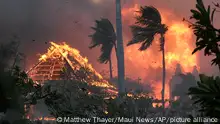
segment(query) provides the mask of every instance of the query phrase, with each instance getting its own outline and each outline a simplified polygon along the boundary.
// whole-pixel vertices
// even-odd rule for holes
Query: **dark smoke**
[[[40,0],[0,0],[0,43],[9,42],[10,37],[15,34],[19,36],[22,44],[21,50],[26,54],[29,66],[35,63],[37,59],[36,54],[40,53],[44,53],[49,45],[44,42],[52,40],[59,42],[60,41],[67,41],[71,46],[80,50],[83,56],[87,56],[96,69],[101,70],[104,68],[108,69],[108,65],[101,65],[96,62],[97,58],[99,55],[99,49],[93,50],[89,50],[88,47],[90,40],[87,36],[93,32],[90,27],[94,25],[94,20],[102,17],[109,18],[115,25],[115,5],[114,0],[99,0],[103,2],[96,4],[92,2],[94,0],[54,0],[50,1]],[[129,7],[135,3],[139,3],[142,5],[151,5],[169,10],[180,17],[180,21],[184,17],[190,17],[190,12],[189,10],[195,6],[195,1],[191,0],[182,1],[178,0],[134,0],[122,0],[123,7]],[[201,53],[200,58],[201,63],[200,64],[202,72],[206,72],[212,74],[217,73],[217,69],[214,67],[210,68],[210,60],[202,56],[203,53]],[[205,0],[205,3],[211,4],[211,1]],[[124,24],[123,27],[128,27],[128,25]]]

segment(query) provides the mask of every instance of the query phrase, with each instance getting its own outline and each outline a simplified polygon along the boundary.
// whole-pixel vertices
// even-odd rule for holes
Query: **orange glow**
[[[194,66],[198,67],[196,55],[191,54],[193,50],[192,41],[193,32],[188,26],[181,21],[180,17],[177,17],[167,10],[159,9],[161,13],[162,18],[162,22],[168,26],[168,30],[165,36],[165,50],[166,72],[165,99],[169,99],[169,82],[171,78],[175,71],[175,68],[177,63],[181,64],[184,72],[191,72]],[[155,98],[161,99],[162,81],[161,83],[162,77],[162,54],[159,50],[159,38],[158,35],[155,39],[155,41],[151,47],[145,51],[140,52],[138,49],[140,46],[140,44],[127,47],[125,47],[125,62],[126,76],[131,77],[135,76],[143,78],[142,83],[150,83],[154,88]],[[86,67],[90,70],[96,74],[99,79],[104,79],[99,73],[95,71],[91,64],[88,64],[88,59],[81,56],[78,50],[71,47],[65,43],[61,44],[57,44],[51,41],[51,46],[46,54],[41,55],[39,61],[47,61],[48,58],[56,58],[53,53],[58,53],[55,55],[61,55],[66,59],[68,55],[73,56],[79,62],[80,66]],[[134,3],[133,7],[122,8],[122,18],[123,24],[128,24],[122,27],[127,29],[127,30],[123,29],[123,37],[125,44],[132,38],[131,34],[128,30],[128,27],[136,22],[134,17],[138,14],[135,12],[139,10],[140,5]],[[111,88],[106,90],[114,95],[118,93],[115,87],[111,85],[106,81],[101,80],[103,82],[95,81],[90,82],[90,84],[100,87]],[[141,94],[135,98],[144,97],[149,97],[145,94]],[[80,67],[75,67],[70,64],[71,68],[77,69]],[[128,93],[127,96],[134,97],[133,94]],[[110,96],[105,99],[112,98],[117,98],[114,96]],[[161,104],[154,103],[153,106],[159,105],[160,107]],[[67,63],[71,63],[71,60],[67,59]],[[92,94],[90,91],[88,94]],[[165,105],[168,106],[168,104]]]
[[[140,6],[138,4],[134,4],[134,7],[130,8],[123,8],[121,13],[123,14],[121,15],[131,15],[136,16],[140,13],[138,13],[139,9]]]
[[[189,28],[187,24],[184,24],[180,18],[181,17],[177,17],[169,11],[161,9],[158,10],[161,12],[162,22],[168,26],[168,30],[165,36],[165,50],[166,72],[167,72],[166,76],[165,99],[169,99],[169,82],[171,78],[174,73],[177,63],[181,64],[184,72],[191,72],[194,66],[197,66],[197,57],[191,54],[193,50],[192,41],[193,31]],[[128,76],[134,76],[135,73],[137,77],[143,78],[147,82],[153,85],[156,99],[161,99],[162,81],[161,83],[162,77],[162,54],[159,50],[159,36],[156,36],[155,41],[152,46],[148,49],[144,51],[138,51],[140,44],[135,45],[127,47],[125,47],[125,64],[126,72]],[[123,23],[128,25],[132,25],[135,23],[135,19],[136,11],[138,11],[140,5],[134,3],[133,7],[127,8],[123,8],[122,15]],[[125,43],[130,40],[132,37],[130,32],[127,32],[128,28],[123,30]]]
[[[93,78],[93,77],[88,76],[88,78],[91,79],[90,81],[90,82],[87,81],[89,84],[94,85],[99,87],[117,89],[107,81],[103,79],[103,77],[93,68],[91,64],[88,63],[88,59],[81,56],[79,51],[77,49],[73,48],[72,48],[64,42],[61,44],[57,44],[54,42],[50,42],[51,46],[48,48],[47,53],[44,54],[40,56],[39,62],[38,64],[39,66],[44,63],[59,60],[63,60],[65,59],[67,64],[74,70],[80,70],[81,67],[85,68],[88,71],[92,73],[97,77],[94,77],[99,79],[95,80],[90,78]],[[51,66],[49,69],[48,67],[48,73],[52,69],[52,65],[48,65]],[[37,74],[35,73],[34,74],[30,74],[28,75],[34,79],[33,75]],[[42,75],[46,75],[45,69],[44,67],[44,74]],[[70,55],[71,57],[75,60],[70,59]],[[51,77],[54,75],[52,74],[49,76]],[[36,70],[37,66],[35,66],[35,68]],[[34,69],[30,69],[33,70],[35,70]],[[34,72],[36,71],[31,71]],[[60,64],[59,66],[61,66]]]

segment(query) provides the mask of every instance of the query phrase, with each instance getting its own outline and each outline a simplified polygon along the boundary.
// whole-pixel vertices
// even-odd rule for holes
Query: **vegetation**
[[[86,82],[68,81],[51,81],[53,82],[48,82],[45,87],[47,87],[49,93],[54,92],[50,96],[45,99],[45,104],[48,106],[49,110],[54,117],[73,117],[77,116],[84,117],[91,117],[99,115],[104,115],[103,104],[104,94],[101,95],[102,91],[98,88],[94,86],[89,87],[87,83]],[[90,94],[89,96],[89,94],[92,90],[96,95]]]
[[[116,98],[110,97],[100,90],[103,90],[100,88],[95,87],[87,85],[87,83],[72,81],[65,82],[59,81],[59,86],[54,88],[53,90],[58,91],[54,94],[49,97],[47,97],[45,102],[49,108],[49,109],[54,117],[63,116],[68,116],[72,117],[76,116],[85,117],[91,117],[89,118],[96,117],[127,117],[142,116],[146,114],[148,112],[152,111],[152,105],[153,99],[149,97],[150,98],[146,98],[140,97],[141,98],[135,100],[134,98],[126,96],[122,97],[122,100],[121,97],[119,102],[116,96]],[[87,94],[92,91],[92,93],[88,95]],[[54,81],[53,84],[55,83]]]
[[[23,120],[27,113],[29,109],[30,105],[35,105],[39,99],[46,97],[46,95],[42,92],[41,87],[40,85],[33,82],[24,71],[21,71],[21,70],[17,65],[19,61],[17,60],[22,60],[22,54],[18,52],[18,48],[17,48],[19,41],[18,43],[16,39],[11,42],[7,44],[2,44],[0,50],[0,56],[1,60],[0,65],[0,100],[1,100],[0,105],[0,112],[3,112],[5,115],[5,119],[12,123],[14,121],[15,121],[19,124],[20,123],[24,124],[24,120]],[[23,107],[26,106],[25,108]]]
[[[162,20],[161,16],[159,12],[156,8],[149,6],[143,6],[145,7],[141,7],[139,13],[140,11],[140,16],[137,16],[136,19],[136,25],[131,26],[131,27],[133,38],[127,45],[129,46],[134,44],[141,43],[142,43],[141,47],[138,49],[142,51],[145,50],[150,47],[153,41],[154,41],[154,37],[158,34],[160,35],[160,51],[162,51],[162,55],[163,59],[162,60],[163,70],[162,89],[162,103],[163,109],[165,106],[165,101],[164,97],[165,89],[165,76],[166,72],[165,67],[165,55],[164,51],[165,51],[164,47],[165,43],[165,36],[164,36],[168,29],[166,25],[164,24],[162,24]]]
[[[194,23],[188,21],[190,24],[190,26],[193,30],[197,38],[196,39],[196,47],[192,53],[196,53],[196,52],[201,50],[204,49],[204,55],[212,56],[216,57],[212,60],[212,64],[218,65],[218,66],[220,70],[220,52],[218,42],[219,44],[220,38],[220,29],[215,28],[214,25],[214,17],[216,10],[216,8],[212,10],[209,5],[207,9],[206,9],[202,0],[197,0],[196,9],[192,9],[191,12],[192,12],[192,16],[190,18],[194,20],[196,22]]]
[[[110,58],[113,46],[116,50],[116,54],[118,62],[118,78],[112,78],[112,71],[110,75],[111,79],[114,83],[118,81],[120,93],[126,93],[122,96],[111,96],[107,93],[105,88],[96,87],[91,85],[87,82],[72,80],[71,75],[67,75],[63,74],[66,80],[58,81],[49,81],[43,86],[38,84],[28,77],[25,71],[22,71],[20,64],[24,56],[23,54],[19,52],[19,42],[14,40],[12,42],[0,45],[0,112],[5,114],[0,123],[7,123],[22,124],[33,123],[26,118],[30,105],[36,105],[39,100],[43,99],[49,110],[52,116],[57,117],[104,117],[157,117],[161,116],[161,110],[164,110],[163,116],[172,117],[187,117],[189,114],[191,118],[199,116],[220,118],[220,77],[212,77],[201,74],[200,77],[200,81],[196,82],[195,77],[190,73],[177,75],[182,79],[182,83],[177,84],[172,92],[174,96],[179,96],[179,99],[170,102],[168,109],[164,107],[165,101],[164,97],[165,77],[165,63],[164,54],[165,34],[168,29],[166,25],[161,23],[161,17],[159,12],[156,8],[146,6],[140,8],[140,15],[136,19],[136,24],[131,26],[133,38],[128,44],[128,46],[138,43],[143,43],[139,49],[140,50],[145,50],[150,47],[156,35],[160,34],[160,46],[163,57],[163,90],[162,94],[163,106],[152,106],[156,103],[161,102],[151,97],[152,89],[151,85],[141,85],[138,78],[137,80],[126,78],[124,80],[124,58],[121,28],[121,15],[120,0],[116,0],[117,26],[117,37],[111,22],[107,19],[96,20],[96,27],[92,28],[96,31],[92,36],[92,42],[90,48],[101,46],[101,55],[98,60],[102,63],[106,63],[109,62],[111,72],[111,58]],[[195,23],[189,22],[197,38],[196,41],[196,47],[193,53],[204,49],[205,55],[212,55],[216,57],[212,60],[212,64],[218,65],[220,70],[220,53],[218,44],[220,37],[220,30],[213,26],[213,18],[216,11],[215,8],[212,12],[209,5],[207,10],[201,0],[197,0],[196,10],[191,10],[192,14],[191,19],[195,19]],[[133,96],[126,92],[133,92]],[[127,91],[123,91],[126,87]],[[141,96],[144,92],[145,96]],[[86,71],[81,69],[82,72]],[[86,75],[80,75],[84,77]]]
[[[194,104],[199,104],[200,106],[200,110],[203,114],[204,112],[204,116],[213,117],[215,117],[220,118],[220,114],[219,116],[220,110],[220,105],[219,107],[220,101],[220,79],[219,77],[213,78],[215,77],[209,77],[204,75],[200,75],[200,80],[202,81],[197,83],[198,86],[189,88],[189,92],[188,94],[192,96],[192,100],[194,100]]]
[[[112,73],[111,54],[112,48],[115,47],[116,57],[117,57],[118,75],[118,84],[119,94],[124,94],[124,80],[125,76],[124,61],[124,50],[122,34],[122,30],[121,13],[121,0],[116,0],[116,30],[117,36],[111,23],[108,19],[103,19],[100,21],[96,20],[96,28],[93,27],[93,28],[96,32],[92,35],[91,34],[92,40],[92,45],[89,47],[91,48],[102,45],[101,51],[103,52],[99,58],[99,60],[101,63],[105,63],[109,62],[110,70],[110,78],[113,78]],[[116,44],[115,41],[115,40],[117,40]]]
[[[115,51],[117,51],[116,44],[116,34],[114,30],[114,28],[110,21],[107,19],[103,19],[99,20],[96,20],[96,27],[92,27],[93,30],[95,30],[94,34],[88,36],[92,38],[92,40],[91,44],[89,48],[93,48],[96,47],[101,46],[101,54],[98,60],[101,63],[109,63],[109,69],[110,79],[114,78],[113,77],[112,68],[112,62],[111,57],[113,46],[115,49]]]
[[[191,10],[192,14],[191,19],[195,19],[195,23],[193,23],[188,21],[196,36],[196,47],[194,51],[192,52],[193,54],[198,51],[200,51],[204,48],[204,54],[209,56],[211,55],[215,57],[212,61],[211,65],[212,64],[218,65],[220,71],[220,54],[219,47],[218,43],[220,39],[220,29],[215,28],[213,23],[214,19],[214,15],[216,11],[216,7],[215,9],[211,10],[210,6],[206,9],[202,0],[197,0],[196,6],[196,10],[193,9]],[[189,93],[187,94],[191,95],[195,105],[199,105],[200,107],[201,114],[204,116],[215,117],[219,118],[219,103],[220,99],[219,95],[220,89],[219,90],[220,82],[219,77],[209,77],[204,75],[200,75],[200,81],[198,82],[196,87],[193,87],[189,88]],[[217,7],[219,7],[219,4],[213,4]]]

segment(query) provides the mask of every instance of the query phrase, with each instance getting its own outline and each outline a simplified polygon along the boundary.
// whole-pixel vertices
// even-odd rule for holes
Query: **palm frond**
[[[128,42],[127,46],[128,46],[138,43],[142,43],[141,48],[140,46],[139,50],[144,50],[148,48],[152,43],[154,39],[154,37],[157,33],[157,29],[156,31],[155,28],[150,28],[138,26],[133,25],[135,26],[131,26],[131,27],[133,38],[132,40]]]
[[[216,57],[213,59],[212,59],[211,63],[212,61],[211,65],[217,65],[220,61],[220,54],[216,54]]]
[[[219,34],[220,31],[219,31],[213,27],[213,22],[214,14],[216,10],[215,9],[211,11],[210,6],[206,9],[202,0],[197,0],[196,9],[192,9],[191,12],[192,14],[191,19],[195,19],[195,23],[192,23],[191,26],[193,30],[195,35],[197,36],[196,41],[196,47],[192,53],[193,54],[200,50],[204,49],[204,55],[211,55],[214,53],[218,53],[218,49],[217,51],[218,46],[217,42],[219,42],[219,38],[218,40]],[[215,59],[213,62],[216,64]]]
[[[218,113],[220,112],[220,106],[219,108],[220,100],[220,79],[218,76],[217,78],[205,76],[206,75],[200,75],[200,82],[198,82],[196,87],[193,87],[189,88],[189,92],[188,94],[192,96],[192,100],[194,101],[194,104],[199,104],[201,107],[201,111],[205,112],[206,116],[217,117],[215,116],[220,117]]]
[[[99,62],[101,63],[105,63],[105,64],[109,61],[111,57],[112,49],[114,46],[114,44],[108,42],[104,42],[106,43],[102,44],[101,49],[101,54],[98,59]]]
[[[145,7],[141,7],[139,12],[140,14],[141,15],[136,17],[137,21],[136,23],[144,25],[154,25],[161,24],[161,16],[158,10],[152,6],[143,6]]]
[[[166,25],[165,24],[161,24],[161,16],[158,10],[155,8],[151,6],[143,6],[145,7],[141,7],[139,13],[140,11],[140,16],[137,16],[136,19],[136,25],[132,25],[131,28],[132,33],[133,37],[131,41],[128,42],[127,46],[129,46],[133,44],[140,43],[141,43],[139,50],[145,50],[150,47],[153,41],[156,34],[165,34],[167,30],[168,30]],[[164,40],[161,40],[161,42],[163,41],[164,42]],[[164,44],[164,43],[160,43],[162,44],[160,45]]]
[[[113,26],[109,20],[104,18],[100,19],[102,20],[97,20],[95,21],[96,25],[95,27],[91,27],[95,32],[91,35],[88,36],[91,37],[92,40],[90,45],[89,48],[92,49],[92,48],[101,46],[101,54],[98,60],[99,60],[100,63],[107,63],[109,61],[112,49],[116,43],[116,34]]]

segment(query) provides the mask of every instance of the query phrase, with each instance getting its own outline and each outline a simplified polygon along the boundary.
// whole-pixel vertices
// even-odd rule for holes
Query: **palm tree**
[[[113,78],[112,69],[112,63],[111,56],[113,47],[114,47],[116,51],[116,34],[113,26],[109,20],[107,19],[102,19],[100,20],[96,20],[96,27],[92,27],[93,30],[95,30],[94,34],[90,35],[89,37],[93,38],[92,39],[91,45],[88,47],[91,49],[95,47],[97,47],[101,46],[101,55],[99,57],[98,61],[105,64],[109,63],[110,80],[111,79]]]
[[[119,90],[119,94],[123,94],[125,89],[124,88],[124,79],[125,75],[124,60],[124,49],[123,45],[122,28],[121,11],[121,0],[116,0],[116,26],[117,38],[116,36],[117,40],[117,55],[118,59],[117,57],[118,74],[118,78]]]
[[[89,36],[92,37],[92,43],[90,47],[91,48],[93,48],[102,45],[101,51],[103,52],[99,58],[99,60],[101,63],[105,63],[109,62],[110,72],[110,77],[112,77],[112,73],[111,56],[111,52],[113,47],[115,47],[116,54],[117,58],[118,74],[118,82],[119,94],[125,93],[124,92],[124,78],[125,74],[124,65],[124,51],[122,34],[122,30],[121,11],[121,2],[120,0],[116,0],[116,29],[117,35],[116,35],[113,27],[110,21],[106,19],[102,19],[101,21],[96,21],[96,28],[93,27],[93,28],[96,32],[92,35]],[[115,42],[117,39],[117,45]]]
[[[126,45],[128,46],[139,43],[142,43],[139,49],[141,51],[145,50],[150,47],[152,43],[154,40],[155,35],[158,34],[160,35],[160,51],[162,51],[162,60],[163,68],[162,91],[162,106],[164,109],[165,105],[164,95],[165,87],[165,55],[164,51],[165,40],[165,36],[164,36],[168,29],[166,25],[161,23],[161,16],[158,10],[155,8],[151,6],[143,6],[145,7],[141,7],[139,13],[141,14],[136,17],[136,24],[132,26],[131,27],[133,37],[132,40]]]
[[[192,19],[196,22],[193,23],[188,21],[186,22],[190,23],[190,26],[193,30],[197,38],[196,41],[196,47],[192,53],[193,54],[200,50],[204,49],[204,55],[207,56],[205,55],[211,56],[209,55],[213,55],[216,57],[212,60],[212,64],[218,65],[220,71],[220,51],[218,43],[220,40],[220,29],[216,29],[213,24],[214,12],[215,14],[216,9],[213,9],[211,12],[210,4],[207,9],[205,7],[202,0],[197,0],[196,7],[195,11],[194,9],[191,10],[192,14],[193,15],[189,18]]]

